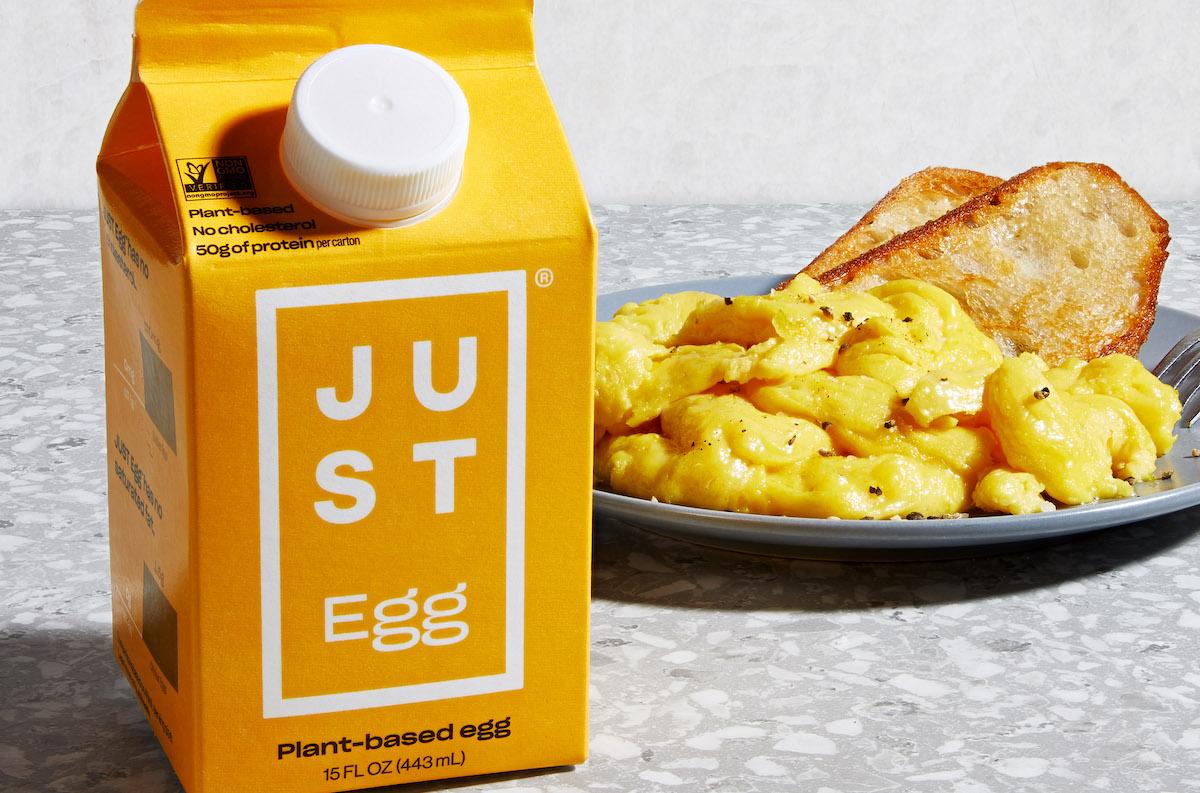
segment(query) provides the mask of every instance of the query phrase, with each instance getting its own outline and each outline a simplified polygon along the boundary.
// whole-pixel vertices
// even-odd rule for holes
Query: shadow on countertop
[[[39,629],[11,626],[0,631],[0,789],[6,793],[74,793],[91,790],[106,793],[184,793],[111,653],[111,636],[98,625],[96,632]],[[371,790],[411,793],[479,786],[509,780],[541,778],[573,772],[570,766],[429,782],[418,782]]]
[[[1147,561],[1193,539],[1200,530],[1200,509],[1191,509],[1141,523],[1095,531],[1010,552],[969,558],[931,561],[864,562],[809,561],[726,551],[671,539],[610,519],[597,517],[594,531],[593,598],[619,602],[688,609],[764,610],[824,612],[933,605],[1005,596],[1086,578],[1101,577],[1115,570]]]
[[[63,793],[93,789],[109,791],[156,793],[181,790],[131,691],[120,674],[111,652],[111,637],[98,625],[95,633],[11,625],[0,632],[0,789],[17,793]]]
[[[1200,533],[1200,510],[1189,510],[1146,523],[1104,530],[1018,553],[934,562],[862,563],[806,561],[730,553],[672,540],[611,521],[598,521],[595,534],[593,595],[596,599],[690,610],[772,610],[808,613],[877,609],[900,609],[1004,597],[1086,578],[1096,588],[1108,587],[1105,577],[1168,554]],[[182,790],[113,658],[107,631],[62,630],[12,625],[0,631],[0,789],[14,793],[68,793],[91,789],[121,793],[178,793]],[[561,768],[397,786],[384,790],[415,791],[477,787],[486,783],[520,779],[543,779],[573,771]]]

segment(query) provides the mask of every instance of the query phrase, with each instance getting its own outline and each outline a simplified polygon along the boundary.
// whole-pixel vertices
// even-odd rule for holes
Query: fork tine
[[[1196,384],[1190,389],[1188,393],[1181,395],[1183,406],[1181,422],[1182,426],[1190,429],[1200,416],[1200,399],[1196,399],[1200,394],[1200,384]]]
[[[1195,360],[1185,360],[1189,352],[1200,343],[1200,331],[1195,331],[1183,337],[1162,359],[1151,372],[1168,385],[1176,385],[1182,381],[1183,377],[1195,367]],[[1167,372],[1181,362],[1186,364],[1190,363],[1183,375],[1177,378]]]
[[[1200,388],[1200,382],[1193,383],[1184,391],[1185,382],[1193,372],[1200,368],[1200,349],[1193,349],[1191,354],[1184,356],[1176,367],[1168,375],[1161,378],[1163,382],[1180,390],[1181,401],[1186,405]]]
[[[1153,374],[1166,384],[1181,390],[1180,397],[1182,405],[1181,425],[1190,429],[1200,416],[1200,379],[1192,383],[1186,390],[1182,390],[1185,382],[1200,366],[1200,330],[1186,335],[1167,353],[1153,370]]]

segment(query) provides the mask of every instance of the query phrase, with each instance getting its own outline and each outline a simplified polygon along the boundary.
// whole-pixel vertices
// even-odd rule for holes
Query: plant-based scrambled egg
[[[1181,408],[1176,391],[1160,382],[1132,357],[1114,354],[1088,362],[1072,359],[1053,369],[1032,353],[1006,359],[951,295],[926,282],[900,279],[864,292],[829,291],[802,275],[770,295],[729,298],[695,292],[672,294],[623,308],[597,327],[595,459],[597,483],[622,494],[720,510],[811,517],[868,518],[939,516],[978,510],[1019,514],[1133,494],[1132,482],[1153,478],[1156,458],[1170,449]]]

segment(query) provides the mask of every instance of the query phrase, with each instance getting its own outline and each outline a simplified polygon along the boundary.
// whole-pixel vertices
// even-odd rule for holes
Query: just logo
[[[372,609],[375,622],[370,633],[364,630],[336,632],[337,624],[363,622],[363,613],[335,613],[336,606],[368,601],[366,593],[324,598],[325,643],[371,639],[371,647],[378,652],[404,651],[417,645],[441,646],[459,643],[469,636],[469,624],[463,621],[445,619],[462,613],[467,608],[466,583],[460,581],[453,591],[432,595],[424,600],[423,609],[425,616],[420,628],[406,624],[418,614],[417,588],[410,588],[403,596],[382,600]],[[372,458],[361,451],[348,449],[331,452],[316,465],[316,481],[325,492],[352,498],[353,506],[339,507],[331,500],[316,501],[313,508],[325,522],[337,525],[353,524],[369,516],[377,503],[375,489],[367,479],[342,475],[338,470],[346,466],[359,475],[374,471]],[[475,392],[477,365],[477,338],[461,336],[458,341],[458,372],[456,385],[448,392],[440,392],[433,384],[433,343],[427,339],[412,344],[412,393],[422,407],[433,412],[451,412],[465,405]],[[431,462],[435,465],[434,500],[436,515],[455,512],[455,460],[476,455],[476,437],[463,438],[412,444],[412,459],[414,463]],[[339,399],[336,387],[320,387],[315,395],[321,413],[331,420],[347,422],[359,418],[371,405],[373,389],[372,346],[364,345],[352,348],[351,387],[348,399]],[[450,605],[438,609],[437,602],[446,600]]]
[[[352,506],[340,507],[331,500],[316,501],[314,507],[317,513],[326,523],[342,525],[356,523],[371,514],[376,502],[375,488],[364,478],[349,477],[337,472],[343,467],[361,475],[374,470],[370,456],[360,451],[347,449],[331,452],[322,459],[316,469],[316,482],[326,492],[354,499]],[[456,386],[448,392],[439,392],[433,384],[432,341],[415,341],[412,346],[412,385],[415,398],[425,409],[435,412],[451,412],[465,405],[475,392],[477,365],[477,338],[461,336],[458,341],[458,374]],[[455,500],[455,461],[460,458],[476,456],[477,438],[463,438],[412,444],[412,462],[432,462],[435,467],[434,501],[436,514],[454,513]],[[371,404],[373,387],[372,346],[354,346],[352,353],[352,385],[348,399],[340,400],[335,387],[323,387],[316,390],[316,400],[322,414],[335,421],[351,421],[361,416]]]
[[[274,715],[291,715],[512,689],[521,685],[524,617],[524,572],[526,272],[512,271],[265,290],[258,293],[263,591],[264,709]]]

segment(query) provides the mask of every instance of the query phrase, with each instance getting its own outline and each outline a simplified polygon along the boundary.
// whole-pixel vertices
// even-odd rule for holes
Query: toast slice
[[[1167,257],[1168,224],[1108,166],[1087,163],[1050,163],[1027,171],[935,219],[822,274],[819,280],[827,286],[866,289],[888,280],[911,278],[927,280],[956,296],[983,331],[991,333],[1006,353],[1035,352],[1052,365],[1072,356],[1087,359],[1118,352],[1136,355],[1153,323],[1162,268]]]
[[[906,177],[869,210],[858,222],[811,262],[802,272],[814,278],[909,230],[943,215],[968,200],[1001,184],[1002,179],[975,171],[944,167],[930,167]]]

